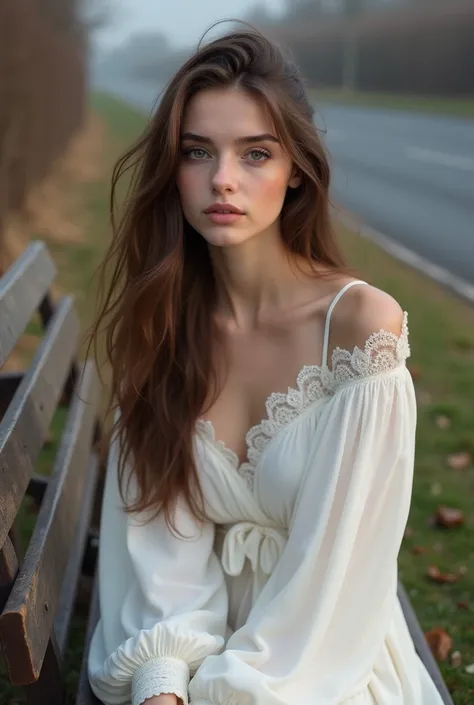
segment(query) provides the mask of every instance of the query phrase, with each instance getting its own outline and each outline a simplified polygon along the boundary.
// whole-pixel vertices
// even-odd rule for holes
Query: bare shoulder
[[[369,337],[381,330],[390,332],[398,336],[402,333],[404,312],[399,303],[389,294],[371,285],[352,286],[341,298],[335,307],[331,318],[330,331],[331,348],[339,347],[350,350],[356,346],[363,348]]]

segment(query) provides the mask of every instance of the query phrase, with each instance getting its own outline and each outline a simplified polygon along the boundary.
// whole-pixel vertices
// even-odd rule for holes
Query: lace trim
[[[333,395],[338,387],[344,383],[388,372],[401,365],[410,355],[408,323],[408,315],[405,311],[400,336],[384,330],[373,333],[366,342],[363,349],[355,346],[352,352],[341,348],[333,349],[331,370],[326,366],[308,365],[303,367],[298,375],[295,388],[289,388],[287,393],[273,392],[266,401],[266,418],[249,430],[246,435],[248,460],[241,464],[236,453],[222,441],[216,439],[215,429],[211,421],[203,419],[198,420],[198,426],[227,459],[246,483],[250,490],[253,490],[255,472],[264,451],[269,443],[281,429],[287,426],[320,399]]]
[[[184,705],[188,705],[189,668],[186,662],[179,659],[165,657],[150,660],[136,670],[132,680],[132,705],[140,705],[148,699],[161,694],[174,694],[181,699]]]

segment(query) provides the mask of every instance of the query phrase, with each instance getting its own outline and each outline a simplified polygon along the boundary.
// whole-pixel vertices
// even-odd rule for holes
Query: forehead
[[[275,132],[273,123],[267,109],[258,99],[247,93],[236,88],[214,88],[198,92],[189,102],[185,111],[182,127],[182,132],[194,132],[215,140],[235,139],[240,136]]]

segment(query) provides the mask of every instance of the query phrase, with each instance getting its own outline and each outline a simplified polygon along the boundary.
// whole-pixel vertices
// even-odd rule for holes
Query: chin
[[[217,247],[235,246],[244,242],[252,237],[252,234],[243,232],[228,226],[221,226],[219,227],[215,227],[200,231],[201,236],[205,239],[208,244]]]

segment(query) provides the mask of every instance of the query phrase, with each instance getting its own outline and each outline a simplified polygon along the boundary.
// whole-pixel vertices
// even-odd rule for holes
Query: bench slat
[[[84,656],[80,673],[77,697],[75,705],[101,705],[100,701],[95,697],[89,684],[88,675],[87,660],[90,646],[94,631],[99,619],[100,614],[98,582],[98,578],[96,574],[92,596],[85,643]]]
[[[3,276],[0,280],[0,320],[2,324],[0,328],[0,369],[26,329],[34,313],[39,306],[53,280],[56,273],[55,266],[43,242],[33,242]]]
[[[99,387],[93,362],[86,364],[79,391],[72,403],[56,460],[53,474],[46,490],[31,541],[18,577],[3,613],[0,617],[0,634],[5,660],[8,664],[12,683],[16,685],[27,685],[37,680],[40,673],[63,585],[67,592],[63,594],[63,613],[60,617],[61,637],[64,643],[75,594],[76,584],[65,585],[64,579],[70,553],[77,532],[87,467],[93,435]],[[71,570],[78,572],[78,566],[73,565]],[[64,604],[67,595],[69,604]]]
[[[427,642],[405,589],[401,583],[398,584],[398,595],[407,624],[417,653],[424,664],[436,686],[442,698],[445,705],[454,705],[453,701],[441,674],[437,663]]]
[[[68,563],[64,575],[63,587],[60,595],[54,624],[54,628],[60,652],[64,657],[74,604],[74,600],[81,571],[84,552],[88,536],[93,507],[94,497],[97,486],[99,470],[99,459],[97,453],[90,453],[87,472],[84,484],[83,497],[80,510],[80,514],[75,533],[74,541],[70,551]]]
[[[29,368],[18,387],[11,403],[0,423],[0,467],[8,468],[11,472],[0,472],[0,546],[2,545],[15,518],[33,472],[35,462],[41,449],[53,415],[71,367],[79,332],[79,323],[71,297],[65,297],[60,303]]]

